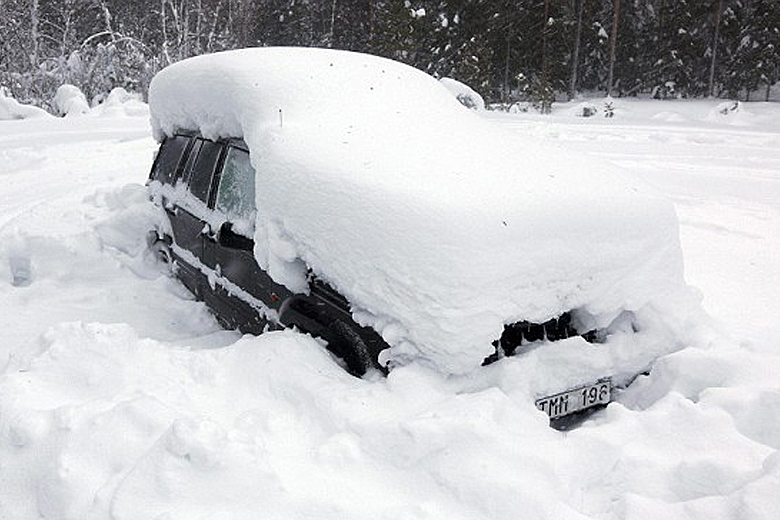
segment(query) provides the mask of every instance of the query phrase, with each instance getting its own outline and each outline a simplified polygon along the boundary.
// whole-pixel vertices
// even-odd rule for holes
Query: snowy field
[[[155,148],[147,117],[138,107],[59,119],[44,117],[0,123],[0,518],[5,519],[393,519],[704,519],[775,520],[780,517],[780,272],[780,104],[751,103],[722,115],[713,101],[615,101],[615,118],[577,117],[578,103],[557,105],[552,116],[489,113],[484,117],[519,133],[535,135],[633,171],[674,200],[680,220],[686,279],[702,291],[703,305],[713,319],[713,330],[701,347],[685,349],[660,360],[655,368],[575,431],[555,432],[529,399],[516,359],[507,359],[467,376],[446,378],[417,365],[395,369],[388,378],[354,379],[341,370],[314,339],[288,331],[251,337],[221,330],[207,311],[145,256],[144,236],[153,219],[143,186]],[[522,162],[524,150],[507,150]]]

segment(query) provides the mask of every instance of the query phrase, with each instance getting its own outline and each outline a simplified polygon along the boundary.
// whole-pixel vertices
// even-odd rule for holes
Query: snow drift
[[[148,115],[148,107],[142,100],[140,95],[136,93],[131,93],[121,87],[115,87],[101,103],[92,109],[92,113],[105,117],[136,117]]]
[[[91,111],[85,96],[79,88],[70,84],[62,84],[57,90],[53,100],[54,105],[58,113],[66,117],[79,116],[87,114]]]
[[[21,104],[11,96],[4,88],[0,88],[0,121],[9,120],[16,120],[39,117],[50,117],[50,114],[41,108],[30,105]]]
[[[450,374],[470,371],[494,350],[490,343],[501,335],[504,324],[522,320],[540,323],[576,308],[584,312],[599,326],[606,326],[624,310],[639,311],[660,308],[684,287],[676,216],[672,205],[623,172],[533,138],[512,136],[466,109],[437,81],[418,70],[386,59],[348,52],[318,49],[266,48],[241,50],[196,57],[168,66],[153,79],[149,98],[154,135],[158,140],[181,129],[198,130],[207,138],[244,137],[258,175],[255,257],[274,279],[295,290],[305,290],[305,263],[350,299],[356,321],[374,326],[392,347],[387,358],[399,362],[422,357]],[[643,348],[675,349],[675,343],[665,340],[661,346]]]
[[[445,78],[440,79],[441,84],[456,97],[461,104],[473,110],[480,111],[485,110],[485,103],[481,95],[467,85],[452,78]]]

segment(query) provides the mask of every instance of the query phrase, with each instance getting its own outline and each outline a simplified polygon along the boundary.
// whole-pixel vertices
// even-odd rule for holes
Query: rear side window
[[[248,152],[238,148],[230,147],[227,153],[221,175],[216,200],[216,209],[226,215],[229,220],[243,219],[248,220],[252,219],[255,208],[255,171],[251,164]]]
[[[182,180],[184,184],[189,185],[192,175],[192,171],[194,163],[197,158],[203,141],[199,139],[195,139],[192,146],[184,168],[183,173]]]
[[[209,141],[203,140],[200,150],[194,164],[189,182],[189,189],[192,194],[205,203],[208,203],[209,191],[212,179],[219,157],[222,147],[222,145]]]
[[[190,138],[182,136],[173,136],[165,139],[161,147],[152,172],[151,178],[166,184],[171,184],[176,177],[179,170],[180,164]]]

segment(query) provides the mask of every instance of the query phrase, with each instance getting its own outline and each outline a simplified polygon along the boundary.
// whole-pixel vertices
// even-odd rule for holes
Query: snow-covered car
[[[149,232],[147,239],[150,250],[164,263],[173,266],[175,274],[194,295],[205,302],[225,327],[259,335],[268,327],[295,327],[327,340],[329,349],[341,358],[351,373],[362,376],[387,346],[373,329],[358,326],[351,318],[349,305],[345,298],[311,273],[307,277],[307,291],[293,291],[272,279],[258,264],[253,255],[254,245],[251,231],[255,214],[255,172],[250,161],[248,145],[240,139],[208,140],[199,135],[180,132],[163,140],[150,173],[150,183],[156,200],[166,211],[165,225]]]
[[[294,327],[324,338],[353,374],[361,375],[372,365],[385,368],[418,360],[449,374],[465,374],[488,362],[508,356],[523,360],[517,375],[528,378],[540,408],[554,418],[610,401],[612,389],[626,384],[660,355],[681,348],[689,290],[684,285],[676,215],[671,204],[622,171],[586,156],[572,154],[539,138],[511,134],[465,108],[435,79],[413,68],[386,59],[343,51],[294,48],[257,48],[199,56],[168,66],[153,79],[149,95],[153,132],[161,145],[148,182],[151,196],[166,212],[149,238],[150,248],[174,265],[176,276],[228,326],[256,333],[268,327]]]

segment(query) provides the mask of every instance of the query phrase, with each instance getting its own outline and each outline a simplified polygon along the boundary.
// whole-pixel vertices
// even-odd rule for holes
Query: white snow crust
[[[385,59],[348,52],[317,49],[267,48],[226,52],[183,60],[163,70],[153,79],[149,97],[154,134],[157,140],[180,129],[199,130],[207,137],[244,137],[257,173],[256,258],[275,280],[297,290],[304,286],[301,260],[350,299],[356,319],[379,330],[392,348],[385,358],[400,364],[421,357],[449,374],[473,371],[493,350],[491,343],[501,335],[504,324],[522,320],[540,323],[573,309],[585,310],[596,325],[606,326],[624,310],[638,312],[640,321],[653,322],[660,302],[685,299],[678,294],[684,286],[676,216],[672,205],[634,178],[608,164],[572,153],[533,137],[512,135],[461,106],[439,82],[415,69]],[[640,346],[651,357],[680,346],[650,342]]]

